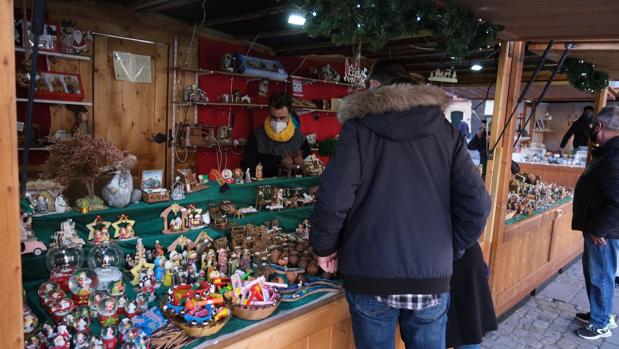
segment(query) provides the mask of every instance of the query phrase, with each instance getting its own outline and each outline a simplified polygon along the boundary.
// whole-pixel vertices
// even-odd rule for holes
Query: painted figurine
[[[258,163],[255,170],[255,176],[257,180],[262,180],[263,178],[263,165],[260,163]]]
[[[221,248],[218,252],[218,256],[219,272],[222,274],[227,275],[228,273],[228,260],[227,253],[225,249]]]
[[[250,183],[252,182],[250,170],[248,167],[245,172],[245,183]]]
[[[241,260],[241,269],[246,272],[250,270],[251,264],[251,257],[249,249],[245,249],[243,252]]]

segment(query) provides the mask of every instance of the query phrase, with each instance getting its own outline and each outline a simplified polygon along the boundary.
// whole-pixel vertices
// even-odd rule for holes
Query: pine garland
[[[603,89],[609,85],[609,77],[607,73],[596,69],[594,65],[583,60],[573,59],[567,59],[563,67],[563,71],[566,73],[568,80],[572,86],[580,90],[594,94]]]
[[[469,10],[450,0],[445,7],[437,7],[434,0],[391,0],[387,1],[367,0],[303,0],[298,3],[305,13],[306,20],[305,29],[311,37],[323,36],[328,37],[337,45],[359,45],[367,42],[374,52],[384,48],[388,41],[416,34],[424,30],[430,30],[439,40],[439,50],[444,50],[450,57],[463,58],[472,50],[486,48],[494,43],[502,27],[479,19]]]

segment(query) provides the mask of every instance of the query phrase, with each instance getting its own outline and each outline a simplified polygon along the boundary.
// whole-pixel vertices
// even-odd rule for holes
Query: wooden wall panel
[[[554,183],[574,189],[577,182],[585,167],[578,167],[558,166],[538,164],[519,163],[522,172],[531,173],[541,177],[544,182],[550,183]]]
[[[0,128],[0,167],[2,171],[0,178],[0,219],[3,228],[0,234],[0,292],[2,296],[0,318],[0,348],[23,348],[22,287],[20,248],[19,217],[19,197],[16,117],[15,61],[14,41],[13,30],[8,28],[13,21],[13,1],[7,0],[0,0],[0,22],[5,27],[0,32],[0,94],[0,116],[3,127]]]

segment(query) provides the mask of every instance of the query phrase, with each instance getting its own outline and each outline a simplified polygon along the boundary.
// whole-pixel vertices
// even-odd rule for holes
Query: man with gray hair
[[[603,108],[593,121],[591,140],[597,145],[593,151],[593,160],[581,176],[576,186],[574,197],[572,228],[583,232],[585,243],[583,257],[583,268],[590,307],[590,313],[578,313],[576,318],[589,324],[576,332],[579,336],[586,339],[594,339],[612,336],[611,329],[617,327],[612,311],[619,244],[619,106]]]

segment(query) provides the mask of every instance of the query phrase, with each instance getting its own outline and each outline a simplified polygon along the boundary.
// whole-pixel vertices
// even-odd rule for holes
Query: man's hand
[[[333,273],[337,272],[338,266],[337,252],[334,253],[328,256],[322,257],[318,257],[318,263],[321,268],[325,271],[329,273]]]
[[[607,240],[603,237],[599,237],[592,234],[591,233],[591,238],[596,245],[603,246],[607,244]]]

